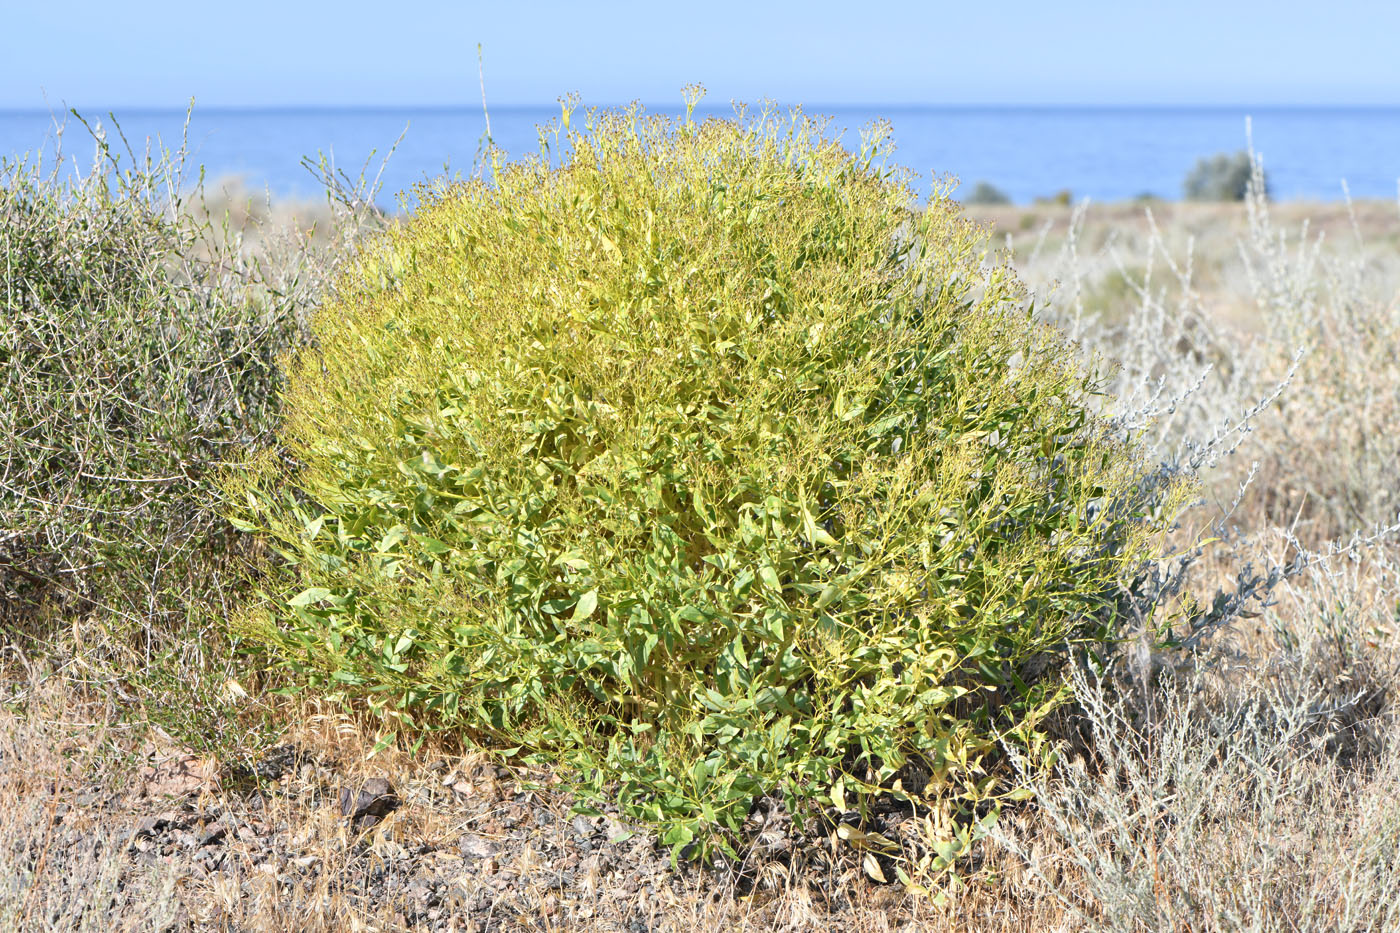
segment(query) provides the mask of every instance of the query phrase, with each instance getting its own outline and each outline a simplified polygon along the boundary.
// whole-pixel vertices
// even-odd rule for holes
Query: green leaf
[[[379,553],[386,553],[408,537],[409,531],[407,527],[403,525],[396,525],[387,532],[374,547]]]
[[[867,429],[867,433],[873,436],[880,436],[888,432],[894,428],[904,419],[905,415],[902,413],[889,416],[873,424]]]
[[[448,553],[451,549],[448,545],[438,539],[427,536],[419,536],[418,540],[427,552],[438,555]]]
[[[829,606],[839,598],[844,591],[845,587],[833,582],[824,587],[814,604],[814,608],[819,610],[824,609]]]
[[[579,597],[575,610],[571,618],[571,622],[579,622],[587,619],[592,616],[597,607],[598,601],[598,593],[596,588],[589,590]]]
[[[294,607],[306,607],[319,602],[329,597],[332,591],[322,587],[313,587],[305,590],[290,599],[287,604]]]

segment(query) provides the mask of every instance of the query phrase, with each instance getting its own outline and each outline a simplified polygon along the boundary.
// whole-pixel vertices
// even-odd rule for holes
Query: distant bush
[[[1240,151],[1233,154],[1219,153],[1208,158],[1204,157],[1198,160],[1183,182],[1183,192],[1186,199],[1198,201],[1244,201],[1249,191],[1249,186],[1254,175],[1254,163],[1248,151]],[[1267,176],[1260,169],[1259,180],[1264,195],[1268,194]]]
[[[999,188],[985,181],[978,181],[966,198],[963,199],[963,203],[973,205],[1004,205],[1013,203],[1011,198]]]
[[[1049,196],[1044,196],[1035,198],[1035,203],[1042,205],[1052,205],[1064,207],[1070,206],[1073,202],[1073,193],[1068,189],[1061,189],[1054,194]]]
[[[590,116],[559,167],[537,160],[498,166],[492,181],[452,185],[370,251],[313,324],[318,349],[299,352],[289,367],[283,459],[263,455],[227,480],[241,526],[270,537],[282,557],[264,584],[281,596],[239,626],[312,685],[377,711],[398,729],[449,729],[562,766],[589,796],[616,794],[628,816],[657,824],[674,851],[730,845],[760,796],[779,794],[799,817],[897,796],[956,819],[931,823],[927,865],[945,866],[967,846],[977,820],[1014,785],[1000,752],[1009,746],[1044,761],[1043,717],[1067,698],[1063,663],[1081,648],[1106,649],[1117,635],[1164,514],[1142,491],[1141,455],[1094,416],[1096,380],[1023,306],[1021,287],[1005,268],[983,272],[984,234],[943,197],[921,211],[907,178],[884,165],[884,138],[854,156],[805,117],[673,122],[631,111]]]

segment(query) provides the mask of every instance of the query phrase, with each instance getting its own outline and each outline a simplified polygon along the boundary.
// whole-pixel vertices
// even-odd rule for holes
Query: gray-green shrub
[[[315,255],[303,236],[271,264],[243,250],[240,231],[221,226],[203,210],[202,189],[187,190],[181,153],[142,157],[109,144],[99,127],[96,160],[84,174],[67,175],[68,162],[17,161],[0,164],[0,558],[0,621],[16,626],[52,612],[102,612],[140,622],[182,617],[211,575],[224,568],[233,542],[211,476],[215,468],[268,441],[277,419],[280,372],[276,356],[305,340],[304,315],[322,287],[335,260]]]
[[[1220,153],[1199,159],[1183,181],[1183,193],[1186,199],[1197,201],[1245,201],[1254,173],[1253,161],[1249,152],[1242,150],[1232,154]],[[1269,190],[1266,177],[1261,170],[1260,179],[1265,195]]]

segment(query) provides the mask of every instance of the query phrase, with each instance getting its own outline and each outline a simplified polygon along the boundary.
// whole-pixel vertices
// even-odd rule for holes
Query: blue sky
[[[1400,5],[1377,0],[1108,2],[1096,0],[1003,0],[764,3],[757,0],[678,4],[661,2],[483,3],[245,0],[230,4],[72,0],[60,4],[7,0],[0,40],[0,108],[183,106],[192,95],[201,107],[328,105],[477,105],[476,45],[484,44],[488,100],[495,106],[549,104],[566,91],[579,91],[589,103],[675,102],[682,84],[701,80],[714,101],[771,97],[783,103],[986,104],[1400,104],[1400,67],[1396,63]]]

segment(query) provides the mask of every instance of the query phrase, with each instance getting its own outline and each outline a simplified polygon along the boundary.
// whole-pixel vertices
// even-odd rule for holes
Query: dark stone
[[[367,781],[357,793],[348,787],[340,789],[339,804],[341,814],[355,822],[365,824],[372,818],[375,824],[401,805],[401,801],[390,782],[383,778],[374,778]]]
[[[204,849],[197,853],[192,862],[193,865],[201,866],[205,871],[211,873],[218,870],[222,866],[226,856],[222,851],[211,849]]]
[[[302,756],[299,749],[294,745],[279,745],[267,749],[251,769],[253,775],[264,780],[276,780],[297,767]]]
[[[203,847],[215,844],[223,840],[227,834],[228,830],[227,826],[221,822],[216,822],[205,830],[198,839],[198,847]]]
[[[166,813],[145,817],[139,821],[133,832],[133,838],[137,839],[154,837],[164,830],[172,826],[175,821],[174,814]]]

